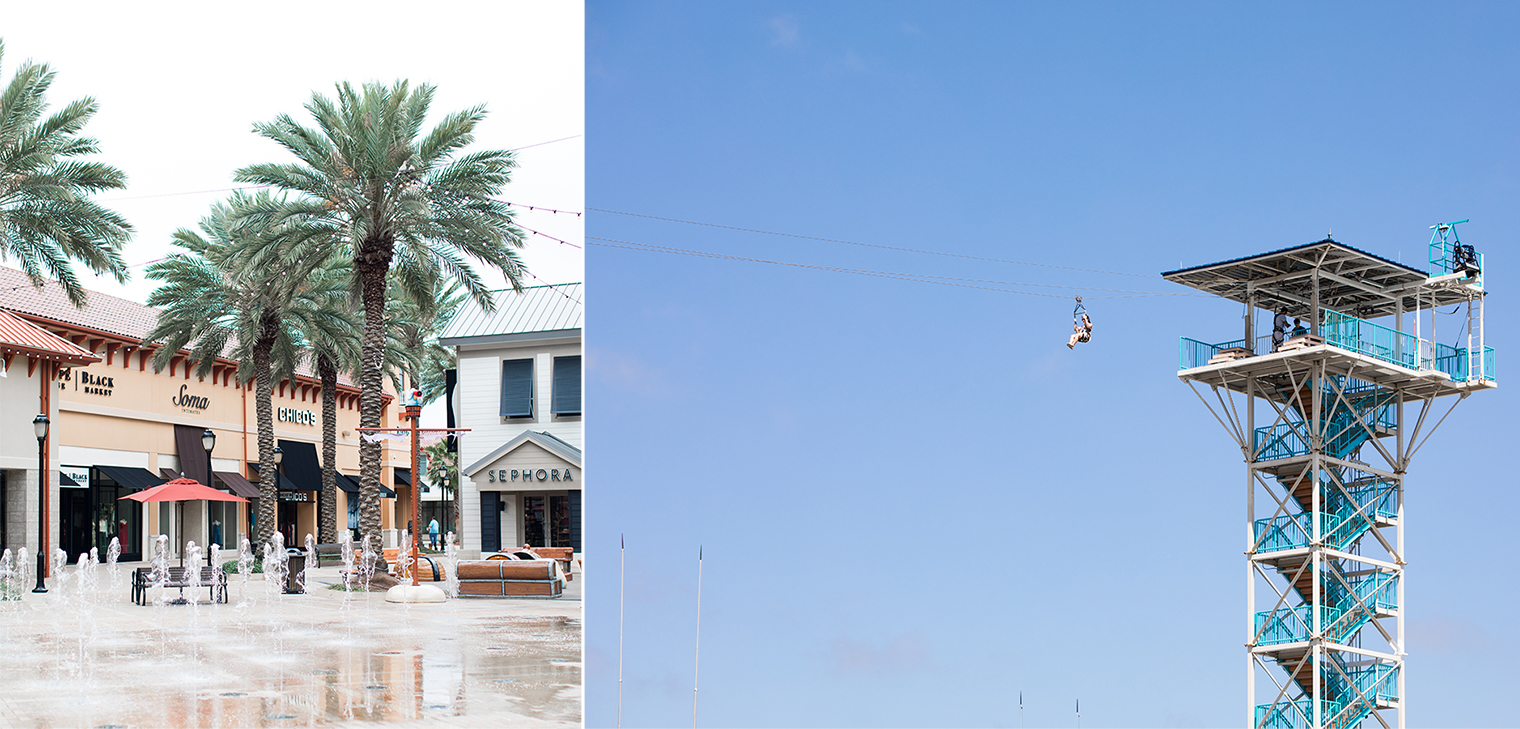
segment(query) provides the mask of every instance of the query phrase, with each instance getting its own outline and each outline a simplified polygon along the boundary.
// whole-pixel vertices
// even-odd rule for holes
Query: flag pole
[[[700,615],[702,568],[702,548],[699,544],[699,564],[697,594],[697,625],[696,648],[694,663],[694,684],[693,707],[693,729],[696,729],[697,717],[697,699],[699,668],[700,648]]]
[[[624,637],[624,592],[626,559],[625,558],[626,547],[624,537],[620,533],[620,582],[619,605],[619,646],[617,728],[621,728],[623,675]]]

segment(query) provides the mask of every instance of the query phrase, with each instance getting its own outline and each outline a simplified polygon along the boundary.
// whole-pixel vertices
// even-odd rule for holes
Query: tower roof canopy
[[[1365,319],[1392,315],[1397,312],[1396,302],[1402,297],[1405,311],[1465,302],[1476,292],[1471,286],[1441,285],[1422,271],[1329,239],[1266,253],[1162,273],[1165,279],[1244,304],[1254,294],[1257,307],[1286,312],[1289,316],[1310,317],[1316,277],[1321,307]],[[1459,284],[1466,276],[1456,274],[1439,279],[1455,279],[1448,283]]]

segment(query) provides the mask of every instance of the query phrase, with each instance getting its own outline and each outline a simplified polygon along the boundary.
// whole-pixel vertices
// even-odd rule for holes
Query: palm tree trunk
[[[366,240],[356,261],[365,316],[361,340],[360,371],[360,426],[368,428],[380,428],[383,409],[383,371],[386,287],[392,245],[384,245],[384,255],[367,249],[380,246]],[[360,536],[372,536],[378,549],[381,541],[380,477],[381,463],[381,442],[369,442],[361,438],[360,447]]]
[[[319,542],[326,544],[337,543],[336,484],[336,418],[337,373],[333,362],[324,355],[317,355],[317,368],[321,383],[323,420],[322,483],[322,499],[319,517]]]
[[[254,349],[253,356],[256,402],[257,443],[259,456],[259,499],[256,538],[256,545],[266,543],[275,530],[277,519],[278,473],[274,457],[275,441],[273,427],[271,352],[279,325],[279,317],[266,315],[261,325],[260,340]]]

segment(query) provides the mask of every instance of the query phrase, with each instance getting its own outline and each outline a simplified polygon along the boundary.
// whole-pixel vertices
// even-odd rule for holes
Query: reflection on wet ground
[[[336,567],[316,571],[309,594],[285,596],[266,591],[257,579],[242,590],[234,577],[225,604],[173,605],[133,605],[124,579],[113,587],[103,575],[95,595],[83,596],[64,585],[46,595],[25,594],[20,602],[0,603],[0,727],[99,726],[299,726],[409,721],[433,724],[540,726],[579,725],[582,716],[580,600],[452,600],[444,604],[385,604],[382,594],[345,593],[315,586],[337,581]]]

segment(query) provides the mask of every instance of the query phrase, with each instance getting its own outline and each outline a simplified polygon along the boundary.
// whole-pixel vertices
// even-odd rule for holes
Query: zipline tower
[[[1178,377],[1190,386],[1237,443],[1246,464],[1246,621],[1248,725],[1260,729],[1352,729],[1371,717],[1383,727],[1405,727],[1404,533],[1403,528],[1404,478],[1413,456],[1463,398],[1496,387],[1494,350],[1484,345],[1482,256],[1456,238],[1455,223],[1434,226],[1426,272],[1349,247],[1331,239],[1240,259],[1164,273],[1164,278],[1244,304],[1243,337],[1214,345],[1182,337]],[[1465,318],[1436,315],[1436,307],[1464,306]],[[1441,414],[1435,401],[1448,395],[1457,397]],[[1271,334],[1261,333],[1257,313],[1273,325]]]

